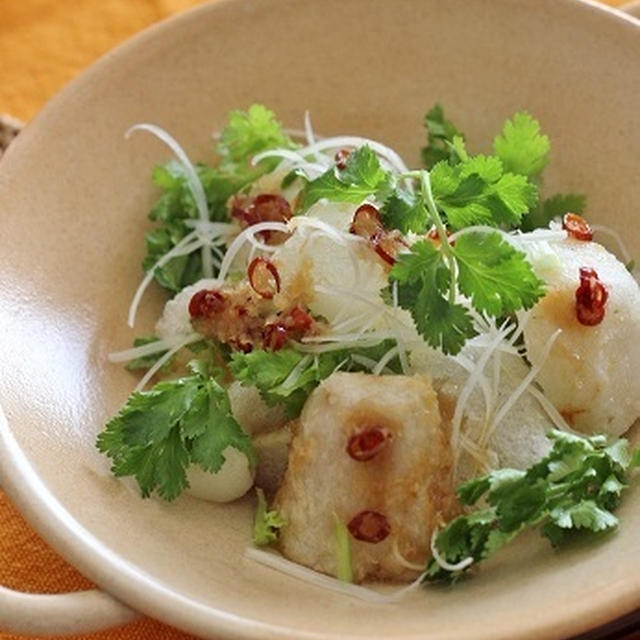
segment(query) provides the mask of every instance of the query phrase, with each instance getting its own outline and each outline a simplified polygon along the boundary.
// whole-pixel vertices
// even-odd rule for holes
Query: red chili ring
[[[263,347],[267,350],[276,351],[284,347],[288,339],[288,333],[287,328],[280,323],[272,323],[265,326],[262,333],[263,341]]]
[[[396,261],[395,255],[397,250],[396,241],[392,238],[384,231],[379,231],[370,240],[371,245],[379,256],[392,267]],[[392,254],[386,249],[390,247],[392,244],[394,253]],[[387,248],[384,248],[386,244]]]
[[[586,267],[581,267],[579,271],[580,275],[580,286],[575,290],[576,310],[577,321],[586,326],[595,326],[601,323],[605,315],[605,307],[608,297],[608,291],[604,284],[599,280],[597,273],[594,269]]]
[[[384,428],[376,426],[372,426],[364,429],[353,435],[349,439],[346,448],[346,450],[350,457],[359,462],[365,462],[373,459],[390,443],[392,436],[390,432]]]
[[[377,234],[384,231],[378,209],[373,205],[369,203],[364,203],[355,212],[350,227],[349,232],[369,240]]]
[[[280,292],[280,277],[277,268],[272,262],[265,258],[261,257],[256,257],[250,262],[248,269],[248,274],[249,284],[257,294],[266,299],[272,299],[275,294]],[[275,286],[275,291],[266,288],[256,281],[259,274],[256,274],[256,269],[260,266],[267,269],[273,279]]]
[[[562,224],[563,229],[567,231],[570,236],[582,241],[593,241],[593,230],[586,220],[582,216],[572,213],[564,213]]]
[[[285,318],[285,326],[293,332],[305,333],[310,330],[314,322],[313,317],[305,310],[301,306],[296,306],[290,311]]]
[[[391,532],[391,527],[386,517],[382,514],[376,511],[370,510],[366,510],[359,513],[348,523],[347,527],[355,539],[370,543],[378,543],[385,539]]]
[[[190,317],[195,318],[209,316],[222,310],[226,301],[226,297],[220,292],[216,290],[209,290],[205,289],[197,292],[191,297],[188,308]]]

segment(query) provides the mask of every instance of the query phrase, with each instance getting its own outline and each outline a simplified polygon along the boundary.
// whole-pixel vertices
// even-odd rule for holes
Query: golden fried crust
[[[374,543],[357,540],[351,536],[352,567],[355,580],[410,580],[418,574],[401,561],[400,555],[411,563],[424,564],[428,558],[431,533],[437,521],[450,518],[456,505],[451,479],[452,459],[447,428],[442,425],[437,398],[427,376],[376,376],[359,373],[335,373],[316,389],[307,402],[300,419],[300,429],[294,440],[284,481],[276,497],[276,506],[287,523],[281,533],[280,543],[283,554],[294,561],[335,576],[334,536],[335,516],[347,524],[361,511],[372,510],[384,515],[390,526],[390,533],[383,541]],[[353,433],[372,426],[382,427],[390,433],[389,443],[372,460],[355,461],[345,450]]]

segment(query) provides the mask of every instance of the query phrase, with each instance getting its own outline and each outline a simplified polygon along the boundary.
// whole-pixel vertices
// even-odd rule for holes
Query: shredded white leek
[[[288,223],[291,230],[298,230],[304,234],[309,228],[321,231],[331,239],[342,246],[347,246],[348,243],[366,245],[366,240],[360,236],[342,231],[324,221],[314,217],[308,216],[295,216]]]
[[[197,174],[196,170],[187,155],[177,141],[167,132],[159,126],[147,123],[141,123],[133,126],[124,134],[127,140],[134,131],[144,130],[154,135],[168,146],[173,152],[184,169],[187,183],[194,198],[199,215],[201,221],[209,221],[209,213],[207,201],[203,186]],[[213,274],[213,267],[210,253],[207,246],[202,244],[202,265],[203,273],[205,278],[211,278]]]
[[[551,401],[536,387],[535,382],[534,382],[527,387],[526,392],[532,396],[536,400],[537,400],[540,406],[545,412],[556,428],[562,431],[573,433],[576,433],[569,425]],[[508,368],[503,368],[503,372],[512,379],[516,378]]]
[[[500,409],[497,414],[490,429],[485,438],[485,443],[490,438],[492,433],[516,402],[525,390],[533,381],[545,363],[555,342],[562,332],[562,329],[557,329],[546,341],[540,355],[540,359],[530,370]]]
[[[375,340],[379,342],[393,337],[392,332],[378,331],[363,332],[359,331],[358,332],[341,334],[335,333],[329,333],[316,336],[308,336],[301,339],[303,343],[343,343],[348,345],[365,339],[368,341]]]
[[[349,332],[352,330],[356,330],[367,320],[370,315],[369,312],[365,312],[358,314],[349,316],[343,319],[342,316],[347,315],[348,309],[345,305],[336,315],[332,324],[332,329],[335,334],[339,334],[343,332]]]
[[[491,343],[482,354],[476,363],[473,371],[467,380],[458,398],[452,421],[451,441],[454,453],[454,469],[457,461],[459,450],[458,448],[461,425],[465,409],[477,382],[480,378],[484,376],[484,369],[489,359],[493,354],[496,347],[504,340],[506,334],[504,327],[497,331],[497,333]]]
[[[346,348],[363,348],[375,346],[380,343],[380,339],[376,338],[370,339],[367,334],[364,334],[361,339],[352,341],[348,343],[340,342],[333,342],[322,344],[311,344],[300,342],[293,340],[290,341],[292,346],[299,351],[307,353],[319,354],[327,352],[342,350]]]
[[[400,156],[391,148],[379,142],[367,138],[355,136],[337,136],[330,137],[309,145],[297,151],[304,156],[330,150],[339,150],[343,148],[356,148],[366,145],[380,157],[388,167],[400,174],[408,173],[408,169]]]
[[[285,380],[281,383],[280,387],[283,389],[287,389],[292,387],[296,384],[300,377],[303,371],[311,364],[312,358],[309,354],[301,359],[299,363],[294,367]]]
[[[154,363],[140,380],[134,390],[136,392],[142,390],[146,385],[168,360],[178,351],[189,344],[202,339],[200,335],[195,334],[184,338],[181,342],[177,344],[168,351]]]
[[[395,357],[399,355],[399,347],[397,346],[391,348],[385,353],[372,371],[373,375],[380,375],[385,369],[388,363]]]
[[[551,420],[556,428],[562,431],[573,433],[579,433],[572,429],[564,418],[557,409],[545,395],[537,388],[532,384],[527,388],[527,392],[535,398]]]
[[[254,166],[264,159],[269,158],[280,158],[284,161],[279,165],[279,168],[288,168],[292,170],[301,170],[306,174],[307,178],[312,179],[325,172],[330,166],[329,161],[325,164],[318,162],[310,162],[298,153],[288,149],[274,149],[259,153],[252,158],[251,162]]]
[[[455,564],[450,563],[440,555],[436,545],[436,539],[439,530],[435,527],[431,537],[431,544],[430,546],[433,558],[440,567],[451,572],[463,570],[472,564],[475,560],[471,557],[468,557]]]
[[[392,544],[392,551],[395,558],[399,564],[408,569],[414,571],[418,571],[422,574],[425,570],[425,566],[424,563],[420,564],[411,562],[404,557],[400,551],[398,545],[398,538],[394,537]]]
[[[314,145],[316,142],[316,140],[312,125],[311,118],[309,110],[305,110],[304,122],[306,138],[308,145]]]
[[[128,318],[128,323],[129,327],[133,328],[138,307],[144,293],[154,277],[155,270],[168,262],[172,259],[181,255],[190,254],[194,245],[190,245],[198,235],[195,230],[182,238],[170,251],[165,254],[147,271],[134,295],[129,309]]]
[[[354,354],[351,356],[351,360],[356,363],[367,368],[372,372],[377,367],[378,363],[372,358],[370,358],[361,354]]]
[[[479,474],[486,474],[492,469],[488,462],[489,453],[487,449],[483,449],[470,439],[463,433],[460,436],[460,445],[473,459],[476,463],[476,468]]]
[[[246,548],[245,553],[245,558],[276,570],[310,584],[333,592],[354,597],[361,600],[378,604],[390,604],[399,600],[407,594],[419,587],[424,577],[423,573],[414,582],[393,592],[386,594],[359,585],[343,582],[335,578],[320,573],[288,560],[279,555],[254,548]]]
[[[524,250],[521,243],[526,242],[553,241],[560,241],[566,239],[568,233],[563,230],[539,229],[529,232],[515,232],[509,233],[498,228],[485,225],[477,225],[464,228],[456,232],[449,237],[449,242],[452,243],[457,239],[470,233],[497,233],[507,242],[515,248],[519,250]]]
[[[222,284],[226,278],[235,258],[246,242],[251,241],[254,246],[260,247],[263,245],[254,239],[255,234],[265,231],[277,231],[286,233],[290,230],[286,224],[278,222],[262,222],[246,228],[236,237],[228,248],[220,267],[217,279]],[[273,249],[268,244],[263,246]]]
[[[171,336],[170,338],[160,339],[153,342],[128,349],[118,352],[113,352],[107,355],[109,361],[114,363],[125,362],[157,353],[171,349],[178,344],[182,344],[184,340],[194,338],[194,342],[202,337],[198,334],[193,333],[188,335]]]
[[[470,374],[475,370],[476,364],[472,359],[465,356],[464,353],[460,353],[455,356],[449,356],[449,358],[464,369]],[[478,381],[485,401],[485,406],[489,406],[491,403],[491,391],[489,383],[486,376],[481,376]]]

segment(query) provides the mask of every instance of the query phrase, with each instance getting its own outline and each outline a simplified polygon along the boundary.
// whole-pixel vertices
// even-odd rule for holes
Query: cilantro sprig
[[[253,104],[246,112],[237,110],[231,112],[216,148],[220,161],[217,167],[199,163],[196,170],[205,192],[211,221],[224,222],[230,219],[227,203],[230,197],[264,174],[273,170],[278,163],[278,158],[265,158],[254,167],[250,161],[254,155],[268,149],[277,148],[294,148],[294,143],[282,130],[272,111],[259,104]],[[160,225],[145,234],[147,253],[143,261],[143,270],[148,271],[192,229],[186,224],[189,219],[198,219],[198,211],[182,166],[174,160],[155,168],[152,177],[155,184],[162,189],[162,193],[151,209],[148,217]],[[175,257],[161,267],[156,268],[154,275],[159,284],[173,292],[177,292],[203,277],[201,252],[195,251],[189,254]],[[218,250],[224,251],[222,244]]]
[[[206,471],[215,473],[220,470],[225,460],[223,452],[229,445],[246,454],[250,461],[255,464],[255,453],[250,439],[232,416],[227,392],[209,373],[204,366],[196,361],[190,365],[193,375],[156,384],[151,390],[133,393],[118,414],[109,421],[97,439],[97,448],[112,459],[112,472],[117,476],[135,476],[143,497],[149,497],[154,490],[164,499],[173,500],[188,486],[186,471],[190,464],[196,464]]]
[[[514,248],[497,232],[486,233],[475,231],[460,234],[455,243],[450,243],[431,188],[429,172],[420,173],[422,181],[422,196],[426,211],[439,236],[439,247],[425,240],[414,243],[410,251],[400,255],[390,274],[390,280],[397,282],[399,305],[410,311],[418,330],[429,344],[447,354],[457,354],[468,339],[477,334],[469,309],[459,298],[458,293],[465,295],[476,310],[494,317],[500,317],[522,308],[529,309],[544,293],[543,282],[536,276],[524,253]]]
[[[438,556],[455,569],[446,568],[434,558],[428,565],[425,581],[456,582],[468,568],[491,556],[526,529],[537,528],[555,547],[587,532],[596,533],[609,531],[617,527],[618,519],[613,512],[619,504],[622,491],[628,486],[630,469],[640,465],[640,449],[632,453],[626,440],[621,439],[609,444],[604,436],[585,437],[555,430],[547,436],[554,442],[550,453],[527,470],[501,469],[466,482],[457,489],[458,498],[463,505],[472,506],[482,501],[482,506],[471,512],[457,517],[438,533],[434,542]]]
[[[384,194],[389,188],[392,179],[390,173],[383,169],[377,156],[367,145],[363,145],[350,154],[346,161],[344,169],[331,168],[317,178],[308,182],[302,192],[299,206],[302,211],[309,209],[314,203],[323,198],[338,202],[359,203],[372,194]]]
[[[529,185],[540,186],[542,170],[548,165],[551,146],[548,136],[542,133],[539,122],[526,112],[518,112],[504,124],[502,132],[493,139],[494,159],[500,162],[504,173],[526,177]],[[441,105],[437,104],[426,113],[424,124],[428,135],[428,144],[422,150],[423,163],[429,170],[442,161],[453,167],[464,160],[464,134],[452,121],[447,118]],[[581,194],[556,194],[535,204],[532,193],[524,188],[524,183],[520,181],[515,185],[509,187],[508,182],[503,183],[498,190],[520,190],[520,201],[528,204],[529,210],[520,217],[519,228],[525,231],[548,226],[549,222],[567,212],[583,213],[586,205],[586,197]],[[486,207],[482,201],[484,188],[481,180],[474,179],[458,185],[458,192],[454,197],[448,191],[443,201],[450,206],[469,205],[464,215],[479,220],[486,216]],[[434,187],[434,193],[438,193],[438,187]],[[441,166],[440,171],[446,172]]]

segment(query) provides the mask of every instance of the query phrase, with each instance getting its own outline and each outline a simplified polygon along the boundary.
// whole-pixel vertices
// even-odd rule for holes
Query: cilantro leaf
[[[269,545],[277,540],[280,528],[284,526],[285,522],[276,510],[268,510],[266,500],[262,489],[257,488],[256,491],[258,502],[254,519],[253,534],[252,536],[254,544],[261,546]]]
[[[540,124],[526,112],[517,112],[512,119],[506,121],[502,133],[494,139],[494,151],[503,163],[505,171],[525,176],[537,176],[548,163],[548,156],[550,148],[549,137],[540,133]]]
[[[265,150],[275,148],[290,148],[294,146],[290,138],[283,132],[281,124],[277,121],[273,112],[260,104],[252,104],[246,112],[234,110],[229,113],[228,122],[221,135],[217,149],[222,159],[222,167],[236,166],[240,163],[245,162],[251,157]]]
[[[389,173],[383,169],[377,156],[368,145],[364,145],[351,153],[347,159],[345,167],[342,171],[333,166],[319,177],[308,182],[303,189],[301,196],[300,209],[304,212],[319,200],[325,198],[331,201],[340,202],[348,202],[357,204],[373,194],[384,194],[389,191],[391,178]]]
[[[425,241],[416,242],[408,253],[400,254],[390,273],[390,278],[398,282],[398,301],[400,306],[410,311],[419,331],[430,345],[452,355],[459,352],[466,340],[476,334],[469,311],[451,297],[452,287],[451,260],[455,261],[458,289],[470,299],[474,307],[480,311],[499,317],[521,308],[529,308],[544,294],[543,283],[536,276],[524,254],[516,250],[497,233],[470,232],[459,236],[454,246],[450,245],[446,249],[449,260],[445,258],[444,249]]]
[[[293,349],[284,348],[277,351],[255,350],[248,353],[234,352],[229,367],[235,379],[247,386],[254,386],[259,389],[263,398],[268,405],[282,404],[290,417],[298,415],[309,394],[319,380],[315,380],[315,371],[308,368],[305,376],[300,375],[293,385],[283,388],[283,384],[294,370],[307,357],[308,364],[312,365],[312,359]]]
[[[382,220],[386,227],[399,229],[404,234],[411,232],[420,233],[426,231],[428,224],[428,214],[423,201],[419,196],[410,192],[399,188],[394,190],[384,203],[381,209]]]
[[[437,163],[443,160],[454,160],[459,156],[453,144],[455,137],[464,138],[462,134],[452,122],[445,117],[443,107],[436,103],[427,113],[424,119],[424,125],[426,129],[428,143],[421,151],[422,160],[425,166],[430,169]]]
[[[458,567],[451,569],[443,566],[435,557],[429,562],[424,580],[456,582],[470,566],[492,555],[526,529],[539,527],[541,532],[555,547],[586,531],[597,532],[611,530],[618,526],[618,518],[611,512],[618,505],[620,493],[628,486],[626,476],[640,450],[633,455],[625,438],[608,445],[602,436],[586,437],[552,430],[547,436],[554,442],[551,451],[526,471],[507,469],[496,470],[487,475],[467,481],[456,490],[462,504],[474,504],[484,496],[488,506],[457,517],[436,535],[435,544],[439,556]]]
[[[462,293],[470,297],[475,308],[497,317],[510,313],[520,308],[529,309],[544,293],[543,282],[536,276],[525,255],[515,249],[497,233],[482,233],[473,232],[461,235],[451,249],[456,259],[459,271],[458,278],[458,285]]]
[[[442,254],[430,242],[420,241],[413,245],[410,253],[401,254],[390,273],[390,278],[398,282],[398,301],[400,306],[410,311],[419,331],[431,346],[442,349],[446,354],[454,354],[460,351],[466,339],[475,335],[472,320],[467,310],[461,305],[452,302],[443,296],[450,287],[451,274]]]
[[[553,509],[550,513],[551,520],[558,526],[564,529],[577,528],[585,528],[594,531],[600,531],[616,527],[618,524],[618,518],[608,511],[598,506],[594,500],[583,500],[575,504],[571,504],[565,507],[559,506]]]
[[[290,417],[296,417],[300,412],[309,395],[321,381],[330,376],[335,370],[354,371],[364,370],[353,356],[359,355],[378,360],[393,346],[392,341],[386,340],[375,346],[321,353],[314,356],[286,348],[277,351],[255,350],[248,353],[234,352],[229,367],[235,378],[246,386],[254,386],[258,388],[265,402],[270,405],[281,404]],[[393,361],[388,364],[394,371],[400,371]]]
[[[423,317],[417,329],[425,336],[428,343],[435,348],[439,348],[446,354],[456,354],[461,350],[467,339],[476,335],[471,316],[468,311],[463,305],[450,302],[442,296],[425,296],[423,288],[423,298],[426,302],[419,317]]]
[[[464,482],[456,490],[457,495],[461,503],[465,505],[473,505],[490,489],[491,483],[491,479],[487,476],[477,478],[473,478]]]
[[[533,183],[529,182],[525,176],[508,173],[504,173],[487,191],[493,216],[498,225],[510,227],[516,227],[520,225],[522,217],[538,203],[538,189]]]
[[[173,501],[187,485],[186,470],[190,463],[198,463],[204,470],[217,472],[224,462],[223,451],[229,445],[246,454],[250,461],[255,462],[255,455],[250,439],[232,417],[226,391],[214,380],[196,373],[191,376],[159,383],[150,390],[133,393],[118,414],[109,421],[97,439],[97,448],[113,460],[112,471],[116,476],[134,475],[145,498],[155,490],[165,499]]]
[[[433,287],[436,292],[441,293],[447,290],[450,283],[450,273],[444,261],[442,253],[436,249],[432,243],[423,240],[413,244],[410,252],[400,254],[390,274],[391,278],[401,283],[413,283],[427,280]]]
[[[452,166],[445,162],[440,162],[432,170],[430,175],[431,185],[436,204],[446,215],[449,226],[455,230],[468,226],[479,224],[496,226],[489,206],[487,188],[488,184],[478,173],[468,173],[463,175],[460,166]]]
[[[142,497],[149,497],[155,488],[159,495],[169,501],[175,499],[187,486],[186,469],[188,465],[189,455],[176,429],[171,430],[165,439],[156,443],[129,448],[126,453],[114,461],[111,471],[118,477],[131,475],[135,477],[140,488]]]
[[[518,226],[522,218],[537,202],[538,194],[536,186],[523,176],[503,172],[501,161],[497,157],[478,155],[454,165],[442,162],[433,167],[430,176],[432,189],[436,204],[446,214],[449,225],[454,230],[474,225],[507,226]]]

